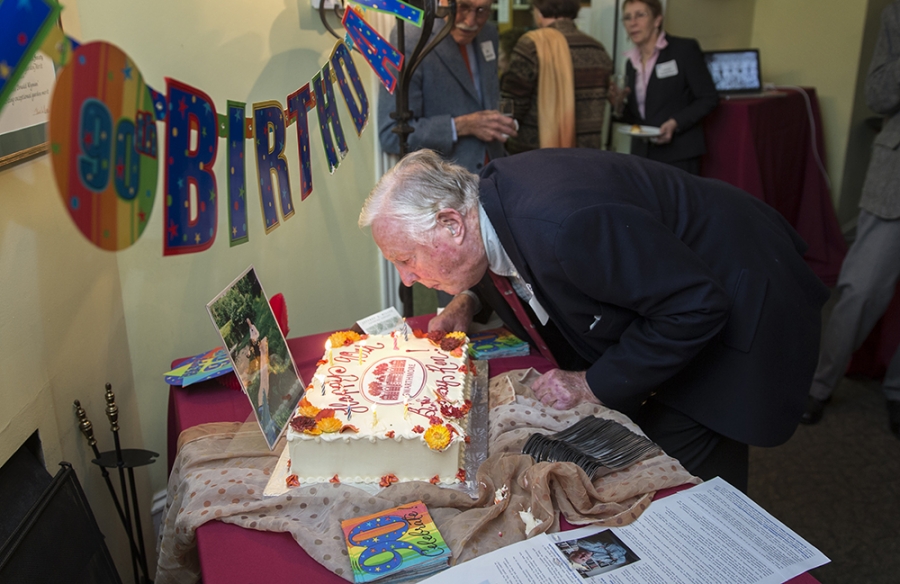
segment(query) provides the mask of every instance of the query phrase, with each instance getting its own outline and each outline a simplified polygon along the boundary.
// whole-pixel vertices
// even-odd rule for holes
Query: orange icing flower
[[[424,439],[428,446],[433,450],[442,451],[450,444],[451,438],[451,433],[446,426],[436,424],[431,426],[424,432]]]
[[[292,474],[286,477],[286,487],[295,487],[300,486],[300,482],[298,477],[296,474]]]
[[[412,432],[419,434],[424,433],[425,430],[421,425],[417,425],[412,428]]]
[[[320,409],[311,404],[305,397],[298,403],[298,412],[300,416],[311,418],[315,418],[320,411]]]
[[[392,473],[391,473],[381,477],[379,484],[382,487],[389,487],[391,484],[399,482],[398,477]]]
[[[459,481],[464,482],[466,481],[466,471],[463,469],[461,467],[456,475],[456,477]]]
[[[420,338],[418,339],[424,338],[428,336],[428,333],[420,329],[413,329],[413,334],[415,338]]]
[[[435,485],[440,482],[440,479],[438,475],[434,475],[429,481],[431,484],[435,484]]]
[[[322,430],[316,426],[313,427],[305,430],[302,432],[309,435],[317,436],[322,434]]]
[[[328,361],[324,359],[321,359],[316,362],[316,367],[318,367],[324,365],[328,363]]]
[[[349,432],[358,433],[359,429],[356,427],[352,425],[346,424],[345,426],[344,424],[340,430],[341,435],[342,433]]]
[[[336,474],[328,481],[331,483],[339,484],[341,482],[337,474]]]
[[[393,430],[389,430],[391,431],[386,432],[385,436],[387,437],[385,438],[391,438],[391,439],[395,437],[395,433]]]
[[[332,416],[319,419],[316,424],[316,429],[323,433],[332,433],[341,431],[343,427],[343,423],[338,419]]]
[[[454,349],[449,352],[451,356],[458,358],[462,358],[463,354],[462,346],[461,346]]]
[[[349,330],[347,331],[341,331],[333,333],[329,338],[331,343],[331,347],[336,348],[344,346],[348,346],[360,340],[360,335],[354,331]]]
[[[316,414],[315,419],[319,421],[326,418],[331,418],[335,416],[335,409],[326,408],[321,410]]]

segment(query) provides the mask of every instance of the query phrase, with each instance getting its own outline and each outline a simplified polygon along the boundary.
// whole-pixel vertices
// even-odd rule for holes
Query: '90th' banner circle
[[[113,251],[127,248],[138,239],[147,225],[155,197],[158,168],[158,143],[152,98],[137,67],[120,49],[101,40],[80,46],[57,78],[51,106],[49,136],[54,174],[65,205],[81,233],[100,248]]]

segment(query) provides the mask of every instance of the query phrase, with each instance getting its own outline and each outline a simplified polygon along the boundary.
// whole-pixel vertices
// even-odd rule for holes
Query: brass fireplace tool
[[[100,467],[102,475],[106,483],[118,514],[129,540],[134,581],[141,584],[152,584],[149,574],[134,476],[134,468],[152,464],[159,454],[148,450],[121,448],[119,436],[118,409],[111,386],[108,382],[105,386],[106,413],[113,436],[115,449],[101,453],[98,448],[92,425],[79,401],[75,400],[75,412],[79,422],[79,428],[86,438],[95,456],[92,462]],[[118,468],[121,501],[117,493],[107,468]]]

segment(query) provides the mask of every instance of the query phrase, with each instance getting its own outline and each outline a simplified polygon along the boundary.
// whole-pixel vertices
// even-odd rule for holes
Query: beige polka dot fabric
[[[215,519],[262,531],[287,531],[319,563],[352,582],[352,573],[339,525],[342,520],[379,511],[413,500],[424,500],[453,553],[452,563],[462,562],[542,532],[559,530],[559,511],[573,524],[626,525],[639,516],[657,490],[686,483],[700,483],[675,460],[662,454],[636,464],[623,471],[608,474],[592,482],[580,468],[570,463],[534,463],[530,456],[520,454],[524,441],[534,432],[555,433],[590,415],[613,419],[640,433],[628,418],[604,407],[587,403],[563,413],[536,402],[528,386],[538,375],[532,370],[513,371],[490,380],[490,456],[477,473],[479,496],[477,501],[460,492],[421,482],[397,483],[373,496],[352,486],[337,484],[302,485],[276,497],[262,497],[284,441],[270,453],[255,422],[207,424],[186,430],[179,439],[179,453],[169,480],[168,496],[158,548],[157,584],[193,584],[200,578],[194,531],[201,524]],[[519,512],[529,510],[539,523],[528,535]],[[509,494],[495,504],[495,492],[505,487]]]

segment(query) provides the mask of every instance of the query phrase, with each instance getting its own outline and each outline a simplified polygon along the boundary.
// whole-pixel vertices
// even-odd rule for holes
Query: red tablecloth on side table
[[[778,210],[798,232],[809,246],[805,259],[817,275],[830,287],[835,284],[847,248],[836,217],[827,182],[818,166],[813,148],[813,135],[821,161],[825,159],[819,108],[815,90],[807,87],[814,125],[811,125],[805,98],[800,92],[788,91],[784,96],[752,99],[721,100],[717,109],[704,120],[707,154],[703,157],[701,171],[703,176],[722,180],[743,189]]]
[[[828,184],[819,168],[813,147],[814,141],[823,164],[825,157],[821,117],[816,93],[813,88],[806,88],[814,124],[810,124],[805,96],[797,90],[785,90],[784,96],[749,99],[721,100],[718,108],[703,121],[708,152],[702,160],[702,176],[719,179],[739,187],[778,210],[810,246],[804,259],[829,288],[835,285],[847,249],[835,214]],[[864,344],[854,355],[848,371],[877,379],[882,377],[893,353],[900,344],[900,287],[890,307]]]

